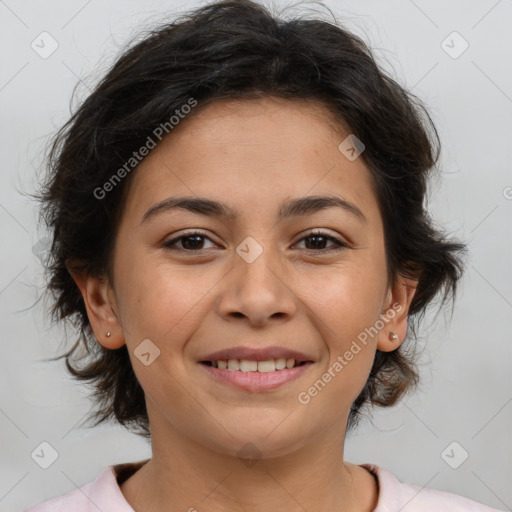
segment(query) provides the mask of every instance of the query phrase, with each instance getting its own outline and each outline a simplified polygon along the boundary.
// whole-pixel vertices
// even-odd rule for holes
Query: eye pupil
[[[183,247],[191,249],[196,249],[200,248],[201,244],[204,243],[203,236],[201,235],[187,235],[189,236],[182,237],[182,243]],[[187,241],[193,240],[192,239],[196,240],[192,244],[188,244]],[[191,247],[187,247],[187,245],[191,245]]]
[[[317,245],[322,245],[322,241],[325,245],[326,238],[325,236],[319,235],[314,235],[307,237],[306,240],[316,240],[316,242],[313,242],[313,247],[306,247],[309,249],[316,249],[321,248]],[[321,242],[318,242],[319,238]],[[307,241],[305,245],[308,245]]]

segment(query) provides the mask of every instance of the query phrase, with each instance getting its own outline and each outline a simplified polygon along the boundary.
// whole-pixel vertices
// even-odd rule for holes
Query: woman
[[[51,151],[49,179],[41,195],[44,217],[54,234],[49,286],[56,299],[53,312],[57,318],[76,321],[81,337],[65,357],[73,376],[96,384],[97,424],[112,418],[152,441],[152,459],[107,467],[93,483],[32,508],[29,512],[100,509],[106,511],[229,510],[368,511],[495,510],[461,496],[401,482],[388,471],[373,464],[356,465],[343,460],[345,434],[356,425],[365,405],[392,406],[419,382],[408,344],[414,339],[412,325],[439,294],[444,302],[454,296],[462,271],[463,243],[449,240],[433,227],[423,206],[428,178],[439,154],[437,133],[423,105],[379,69],[365,43],[344,29],[319,20],[278,20],[258,4],[245,0],[213,3],[156,30],[125,52],[59,134]],[[86,364],[74,366],[83,347]]]

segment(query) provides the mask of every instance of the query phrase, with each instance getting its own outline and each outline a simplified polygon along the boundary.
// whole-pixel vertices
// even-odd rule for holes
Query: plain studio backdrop
[[[451,320],[450,311],[426,317],[419,342],[424,349],[420,359],[421,386],[393,408],[373,410],[373,423],[365,421],[346,440],[346,460],[355,463],[371,462],[383,466],[403,481],[457,493],[501,510],[512,510],[512,449],[511,445],[512,391],[511,369],[512,357],[512,174],[510,161],[512,137],[512,1],[502,1],[350,0],[324,2],[348,27],[371,45],[380,65],[427,104],[442,140],[441,178],[433,184],[428,205],[434,218],[451,233],[469,244],[468,264]],[[45,237],[37,225],[36,204],[20,192],[32,192],[41,168],[42,150],[47,139],[68,117],[73,86],[79,81],[78,99],[84,98],[89,89],[114,60],[122,46],[144,26],[152,25],[178,11],[205,4],[197,2],[108,0],[27,2],[0,0],[0,38],[3,58],[0,70],[1,142],[0,203],[1,249],[0,299],[3,356],[0,360],[0,511],[12,512],[69,491],[95,479],[104,466],[150,457],[149,443],[115,424],[90,429],[80,426],[91,406],[85,387],[69,378],[63,362],[39,362],[64,351],[64,329],[50,326],[41,302],[31,308],[44,286],[40,260],[45,250]],[[43,449],[55,459],[46,470],[35,455]],[[329,20],[328,11],[310,4],[309,9],[320,11]],[[288,3],[273,2],[279,9]]]

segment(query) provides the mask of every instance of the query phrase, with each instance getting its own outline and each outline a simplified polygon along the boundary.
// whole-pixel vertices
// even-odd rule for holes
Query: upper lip
[[[226,361],[232,359],[240,360],[244,359],[254,361],[263,361],[275,359],[293,359],[297,362],[309,361],[313,361],[313,358],[295,350],[290,349],[278,346],[271,346],[263,348],[254,349],[246,346],[239,346],[220,350],[209,354],[199,359],[201,361],[217,361],[222,360]]]

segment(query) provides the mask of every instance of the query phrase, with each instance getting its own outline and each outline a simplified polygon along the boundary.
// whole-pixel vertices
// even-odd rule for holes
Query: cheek
[[[385,268],[380,264],[362,258],[356,263],[348,263],[341,268],[332,269],[328,278],[321,280],[321,286],[309,289],[314,290],[307,302],[312,310],[318,332],[322,335],[328,354],[328,359],[324,365],[324,373],[321,379],[329,389],[325,398],[332,392],[333,397],[341,397],[349,403],[355,399],[366,382],[375,356],[376,336],[382,325],[379,321],[382,307],[382,298],[386,287]]]
[[[168,261],[163,261],[156,258],[139,258],[132,252],[128,258],[118,258],[116,272],[116,290],[122,327],[125,334],[126,342],[132,351],[138,343],[145,339],[151,339],[162,351],[177,352],[190,336],[199,317],[205,315],[205,309],[209,301],[208,292],[218,280],[218,276],[212,275],[202,267],[170,265]]]
[[[358,261],[348,261],[338,267],[331,268],[320,280],[313,277],[308,287],[304,282],[304,290],[309,289],[308,305],[314,308],[315,313],[326,328],[326,339],[338,340],[342,345],[346,340],[372,325],[379,319],[386,284],[385,275],[385,269],[362,258]]]

